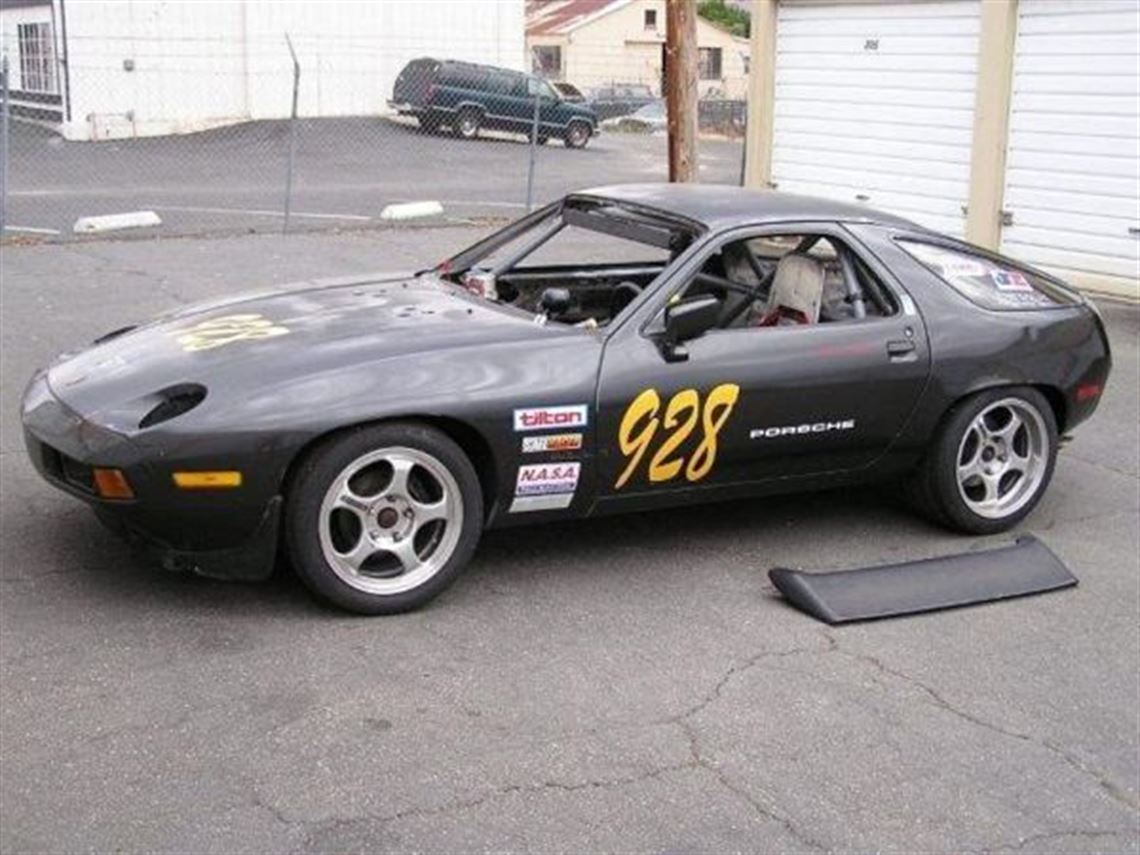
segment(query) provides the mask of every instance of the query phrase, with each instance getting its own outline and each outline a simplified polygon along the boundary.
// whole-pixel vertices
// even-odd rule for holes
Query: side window
[[[808,325],[847,322],[892,315],[899,311],[893,297],[869,267],[846,245],[832,237],[815,234],[761,235],[726,243],[707,257],[700,271],[682,292],[681,299],[710,294],[723,303],[720,326],[727,328]]]
[[[1002,260],[993,259],[961,249],[911,240],[899,240],[898,245],[929,270],[965,297],[983,308],[994,310],[1031,309],[1076,303],[1076,298],[1042,277]]]

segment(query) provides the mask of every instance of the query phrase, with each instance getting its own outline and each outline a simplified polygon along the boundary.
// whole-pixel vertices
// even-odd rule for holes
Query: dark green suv
[[[426,131],[435,132],[446,126],[457,136],[470,139],[477,137],[482,128],[531,134],[536,98],[539,111],[538,143],[543,143],[550,137],[560,137],[568,148],[583,148],[598,131],[598,115],[589,107],[562,99],[550,84],[538,77],[509,69],[449,60],[422,58],[408,62],[397,78],[389,105],[403,115],[414,115]]]

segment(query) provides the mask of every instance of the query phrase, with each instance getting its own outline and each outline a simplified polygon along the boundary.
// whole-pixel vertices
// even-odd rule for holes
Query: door
[[[1140,258],[1140,84],[1137,74],[1137,40],[1140,33],[1140,13],[1135,0],[1024,0],[1019,4],[1004,204],[1009,221],[1002,231],[1001,251],[1019,260],[1050,269],[1082,285],[1137,297],[1137,274]]]
[[[928,376],[929,359],[924,328],[909,299],[890,288],[874,260],[854,253],[850,269],[884,287],[889,314],[872,308],[866,317],[832,318],[805,325],[763,327],[734,324],[712,330],[686,343],[687,360],[668,362],[660,345],[661,314],[668,302],[688,298],[697,273],[712,270],[728,240],[697,255],[647,306],[640,328],[631,321],[605,345],[597,398],[600,497],[642,499],[648,494],[744,484],[863,468],[883,455],[911,413]],[[823,234],[826,245],[856,252],[836,227],[814,227],[806,231],[788,226],[736,235],[731,242],[759,237],[785,249],[759,261],[765,270],[773,270],[790,248],[804,245],[803,234]],[[816,260],[834,280],[839,258]]]
[[[552,87],[545,81],[531,77],[527,79],[527,95],[523,105],[523,112],[524,128],[528,134],[533,125],[535,102],[537,97],[539,106],[540,135],[545,135],[558,128],[563,124],[560,120],[559,107],[560,102]]]
[[[782,2],[778,8],[772,172],[774,183],[780,190],[868,204],[903,216],[940,231],[961,236],[965,223],[975,99],[980,3],[976,0],[878,2]]]

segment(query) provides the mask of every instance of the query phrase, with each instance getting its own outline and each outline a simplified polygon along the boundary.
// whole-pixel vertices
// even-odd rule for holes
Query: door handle
[[[915,358],[916,345],[913,340],[894,340],[888,341],[886,347],[889,359],[893,361],[909,361]]]

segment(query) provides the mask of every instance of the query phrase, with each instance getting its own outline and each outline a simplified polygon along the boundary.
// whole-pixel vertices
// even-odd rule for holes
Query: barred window
[[[718,80],[722,78],[722,48],[699,48],[698,59],[699,76],[701,80]]]
[[[24,91],[57,94],[57,86],[52,29],[51,22],[18,24],[18,40],[21,77],[21,87]]]

